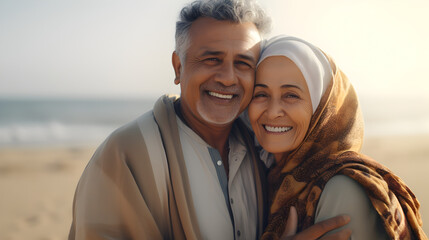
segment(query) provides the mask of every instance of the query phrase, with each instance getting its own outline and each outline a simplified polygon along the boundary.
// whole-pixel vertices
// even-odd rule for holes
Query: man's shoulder
[[[149,110],[133,120],[123,125],[112,132],[106,139],[105,143],[112,147],[128,150],[133,150],[143,145],[146,145],[150,142],[155,142],[159,143],[162,139],[160,134],[160,130],[163,130],[168,133],[175,127],[170,124],[173,116],[175,120],[175,113],[173,103],[177,98],[177,96],[171,95],[162,95],[156,102],[153,109]]]
[[[108,135],[104,141],[98,148],[98,150],[109,151],[115,151],[124,152],[131,151],[136,148],[143,147],[141,146],[146,144],[142,134],[141,128],[147,128],[144,126],[149,126],[152,124],[156,124],[153,118],[153,114],[151,110],[126,123],[114,130]]]
[[[153,122],[153,117],[152,110],[149,111],[132,120],[127,123],[124,124],[113,131],[108,138],[109,138],[117,140],[124,140],[128,138],[130,138],[137,137],[139,132],[139,126],[143,124],[147,124],[151,119]]]
[[[155,119],[154,112],[159,111],[162,109],[166,109],[164,110],[170,113],[171,109],[164,106],[171,104],[178,97],[173,95],[163,95],[154,103],[154,108],[144,113],[127,123],[119,127],[111,133],[108,139],[119,140],[125,140],[130,138],[141,137],[141,130],[147,128],[160,127],[158,123],[160,121],[165,121],[162,116]]]
[[[155,133],[150,139],[143,136],[142,128],[155,128],[150,124],[156,124],[153,118],[152,110],[145,113],[133,120],[123,125],[112,132],[97,149],[90,161],[92,164],[104,166],[119,166],[126,162],[126,165],[133,165],[137,162],[141,162],[148,158],[150,149],[149,151],[148,141],[154,141],[157,137]]]

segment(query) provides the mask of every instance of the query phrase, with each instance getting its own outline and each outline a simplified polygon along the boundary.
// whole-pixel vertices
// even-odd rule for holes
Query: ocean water
[[[0,99],[0,147],[22,146],[59,145],[69,144],[78,145],[99,144],[115,129],[151,109],[156,99],[139,99],[117,100],[107,99],[99,100],[41,99]],[[365,136],[374,136],[403,135],[429,134],[429,98],[399,97],[385,97],[363,96],[360,100],[365,122]]]
[[[0,147],[17,146],[64,145],[62,144],[84,145],[101,143],[113,130],[126,123],[134,119],[145,112],[151,109],[156,99],[142,99],[114,100],[110,99],[84,100],[56,99],[2,99],[0,102]]]
[[[365,123],[365,136],[380,136],[403,135],[414,135],[429,134],[429,96],[405,96],[401,94],[396,95],[380,96],[363,95],[359,97],[359,100],[363,114]]]

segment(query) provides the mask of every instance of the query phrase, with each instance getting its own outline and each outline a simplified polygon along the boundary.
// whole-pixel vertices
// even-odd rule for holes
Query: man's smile
[[[229,100],[233,98],[235,96],[232,94],[223,94],[211,91],[206,92],[211,96],[216,97],[222,99],[224,99]]]

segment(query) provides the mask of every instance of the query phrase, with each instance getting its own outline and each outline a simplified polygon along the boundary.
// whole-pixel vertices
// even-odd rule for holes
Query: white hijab
[[[321,98],[329,84],[333,75],[331,67],[329,62],[325,55],[315,46],[301,39],[290,36],[280,35],[270,39],[264,43],[260,58],[257,66],[265,59],[272,56],[285,56],[295,63],[302,73],[307,83],[311,98],[313,111],[314,113],[320,102]]]

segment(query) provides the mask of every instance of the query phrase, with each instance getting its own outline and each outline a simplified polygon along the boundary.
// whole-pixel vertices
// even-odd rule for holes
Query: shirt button
[[[218,166],[221,166],[222,165],[222,161],[220,160],[218,160],[217,163]]]
[[[239,229],[237,232],[237,236],[240,237],[241,235],[241,233]]]
[[[233,202],[233,198],[231,198],[230,201],[231,204],[235,203]]]

